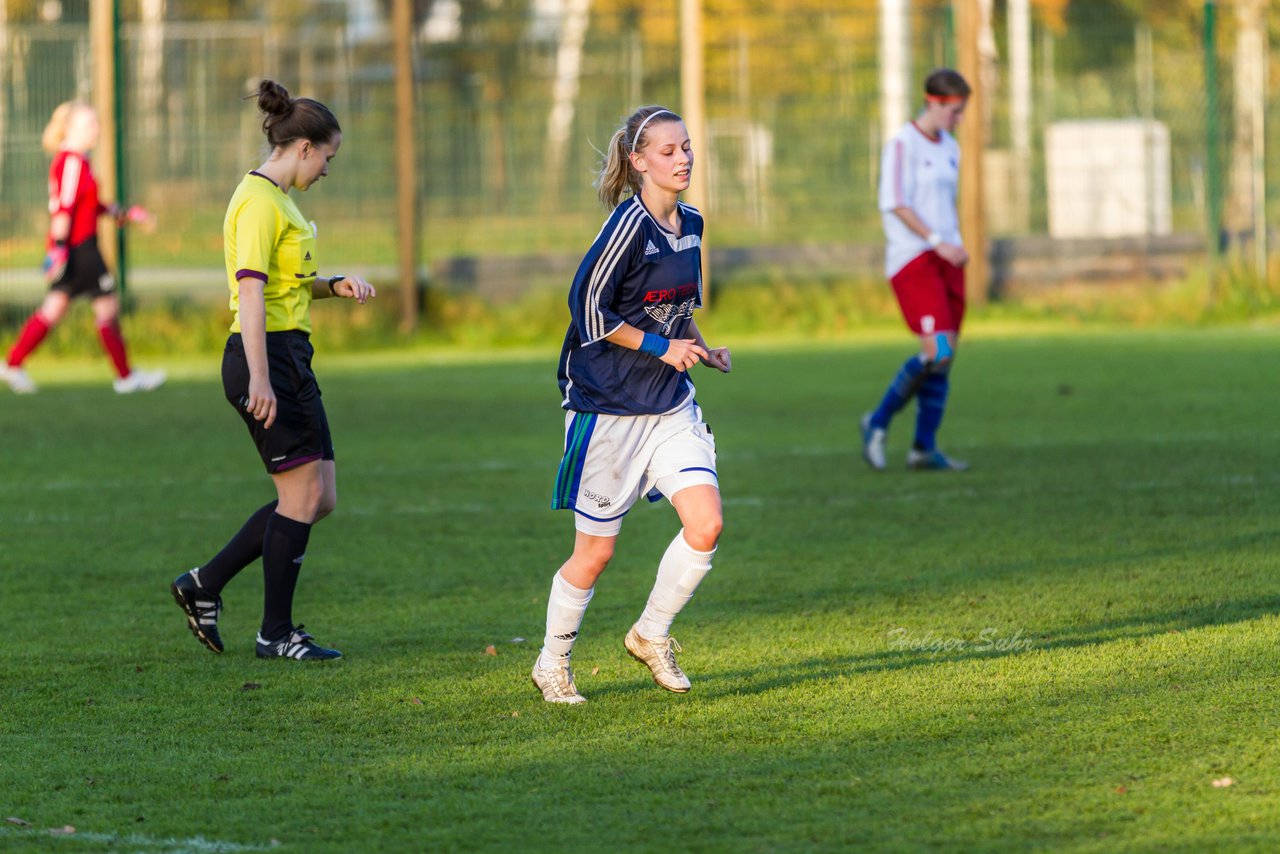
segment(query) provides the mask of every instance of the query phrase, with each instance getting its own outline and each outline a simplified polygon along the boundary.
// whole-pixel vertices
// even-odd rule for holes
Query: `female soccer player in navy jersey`
[[[27,320],[3,367],[3,378],[15,393],[34,393],[37,386],[22,366],[25,360],[63,318],[72,300],[83,295],[90,299],[99,336],[117,374],[113,387],[120,393],[153,390],[165,381],[164,372],[133,369],[130,364],[118,319],[119,304],[114,281],[98,248],[97,221],[103,215],[113,216],[121,227],[131,222],[151,226],[151,215],[142,208],[103,204],[99,198],[98,187],[90,165],[89,153],[99,142],[100,128],[96,111],[86,103],[68,101],[56,108],[43,134],[42,147],[53,156],[49,177],[49,209],[51,218],[43,273],[51,288],[41,305]]]
[[[713,437],[694,399],[694,388],[687,372],[700,361],[727,373],[732,365],[728,349],[709,347],[692,317],[701,302],[701,214],[678,199],[689,185],[695,157],[683,120],[670,110],[650,105],[635,111],[612,136],[596,184],[602,202],[613,210],[578,269],[569,294],[570,321],[559,364],[559,384],[567,414],[564,450],[551,507],[574,511],[576,538],[573,553],[553,577],[544,644],[531,676],[547,702],[581,704],[570,665],[570,654],[596,581],[612,557],[624,514],[643,496],[655,501],[665,496],[675,508],[683,526],[665,551],[647,605],[624,639],[625,650],[648,667],[658,686],[681,694],[691,687],[673,656],[680,646],[668,635],[671,624],[709,570],[723,524]]]
[[[308,98],[292,99],[284,87],[270,80],[259,83],[258,106],[265,115],[263,130],[272,149],[265,163],[244,176],[231,199],[224,222],[224,251],[233,321],[221,364],[225,397],[246,424],[279,497],[255,511],[225,547],[207,563],[176,578],[170,592],[184,612],[193,635],[216,654],[224,651],[217,624],[222,605],[220,591],[240,570],[261,556],[264,576],[264,615],[256,646],[257,657],[307,660],[340,658],[341,652],[321,647],[292,620],[293,595],[313,524],[328,515],[336,504],[335,454],[319,387],[311,367],[310,301],[337,296],[363,303],[375,295],[374,287],[357,275],[319,277],[315,229],[290,198],[289,190],[306,191],[326,174],[342,142],[341,127],[326,106]]]
[[[914,396],[919,400],[914,443],[907,457],[907,467],[914,470],[965,470],[969,466],[938,451],[936,439],[949,392],[949,376],[965,306],[964,267],[969,257],[962,243],[956,207],[960,150],[952,134],[964,112],[971,90],[961,75],[949,68],[931,72],[925,83],[925,106],[919,115],[890,138],[883,150],[879,199],[886,239],[886,270],[908,326],[919,336],[922,351],[908,358],[888,387],[878,408],[864,415],[861,422],[863,458],[876,471],[886,468],[885,444],[890,420]]]

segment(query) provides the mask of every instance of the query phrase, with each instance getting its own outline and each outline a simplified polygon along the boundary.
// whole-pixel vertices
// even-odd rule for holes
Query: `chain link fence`
[[[393,279],[396,227],[392,47],[384,3],[301,0],[279,4],[135,3],[123,6],[124,195],[157,213],[156,234],[130,236],[129,266],[132,291],[222,299],[221,224],[227,198],[242,174],[266,157],[254,104],[241,98],[265,75],[331,106],[343,124],[345,141],[328,179],[298,201],[318,223],[324,267],[362,269]],[[579,47],[568,30],[569,4],[555,0],[427,0],[416,3],[413,36],[422,264],[437,273],[459,257],[580,255],[604,216],[590,185],[599,152],[621,118],[639,103],[662,103],[680,110],[679,2],[592,1]],[[993,3],[982,85],[987,96],[987,131],[985,201],[991,237],[1059,236],[1053,191],[1074,168],[1046,143],[1076,126],[1065,145],[1102,147],[1102,158],[1160,172],[1142,194],[1150,233],[1208,234],[1215,188],[1229,198],[1232,189],[1234,76],[1237,28],[1225,1],[1211,54],[1206,54],[1203,5],[1189,1],[1158,20],[1144,20],[1123,0],[1035,4],[1027,32],[1011,32],[1009,0]],[[879,0],[798,0],[788,5],[706,0],[705,44],[708,139],[695,140],[711,213],[709,239],[720,248],[874,245],[880,240],[875,188],[882,128]],[[48,160],[39,143],[42,127],[59,101],[92,96],[87,7],[67,0],[55,22],[34,18],[51,4],[11,4],[0,28],[0,303],[28,307],[40,299]],[[955,61],[951,4],[942,0],[910,2],[911,111],[924,73]],[[1280,221],[1280,83],[1268,58],[1266,132],[1273,143],[1262,161],[1269,224]],[[570,119],[553,102],[559,56],[581,47]],[[1140,129],[1138,157],[1127,157],[1125,137],[1092,136],[1082,122],[1123,124],[1134,119]],[[1027,79],[1016,78],[1009,60],[1021,45],[1029,54]],[[1206,87],[1206,55],[1217,55],[1218,86]],[[165,13],[144,21],[142,5]]]

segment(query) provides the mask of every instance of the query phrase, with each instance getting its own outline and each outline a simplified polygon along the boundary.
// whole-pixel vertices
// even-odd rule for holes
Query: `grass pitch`
[[[966,475],[909,474],[901,469],[914,416],[904,412],[889,435],[894,469],[873,474],[857,458],[856,424],[910,349],[908,341],[738,348],[732,376],[697,369],[700,399],[717,436],[727,526],[715,568],[674,628],[694,690],[682,697],[660,692],[621,647],[678,521],[668,506],[637,507],[591,605],[574,659],[585,707],[547,706],[529,683],[551,577],[573,542],[569,515],[547,510],[564,424],[554,384],[554,349],[510,361],[443,363],[414,355],[316,359],[339,451],[339,509],[314,530],[294,615],[347,659],[327,666],[254,659],[262,580],[255,564],[224,592],[226,655],[212,656],[190,636],[166,589],[171,577],[207,558],[272,491],[241,425],[222,399],[211,357],[151,395],[116,397],[104,366],[32,365],[45,388],[33,398],[0,396],[0,815],[30,824],[0,823],[0,849],[19,851],[811,850],[1275,850],[1280,841],[1276,507],[1280,496],[1272,334],[1252,330],[1006,337],[976,330],[957,364],[943,447],[975,465]]]

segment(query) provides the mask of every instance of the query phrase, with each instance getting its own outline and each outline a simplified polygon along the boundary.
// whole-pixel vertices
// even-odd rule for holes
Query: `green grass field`
[[[272,493],[243,429],[219,395],[216,357],[179,366],[172,383],[153,395],[122,398],[110,392],[105,362],[31,362],[41,395],[0,398],[0,813],[31,824],[0,823],[0,848],[7,851],[382,852],[450,849],[714,851],[832,850],[1275,851],[1280,844],[1280,584],[1276,529],[1280,485],[1273,331],[1254,329],[1127,333],[1000,332],[976,326],[957,366],[943,446],[975,465],[963,476],[902,472],[911,418],[900,418],[889,438],[895,469],[873,474],[857,459],[856,422],[911,347],[903,335],[812,346],[742,345],[729,377],[698,369],[699,397],[717,436],[727,525],[715,568],[674,627],[694,689],[685,697],[662,693],[621,647],[677,522],[669,506],[637,508],[588,613],[574,660],[585,707],[547,706],[527,679],[541,637],[549,580],[573,541],[569,516],[547,510],[563,428],[554,381],[555,349],[500,359],[319,353],[317,364],[339,449],[339,509],[314,531],[294,613],[318,639],[347,653],[333,665],[257,661],[252,653],[262,594],[256,565],[225,591],[224,656],[208,654],[188,633],[166,590],[171,577],[205,559]]]

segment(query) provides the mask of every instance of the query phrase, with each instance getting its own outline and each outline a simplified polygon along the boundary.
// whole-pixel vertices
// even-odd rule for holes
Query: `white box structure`
[[[1059,238],[1118,237],[1170,234],[1171,230],[1170,138],[1168,128],[1163,123],[1141,119],[1064,121],[1051,124],[1046,130],[1046,161],[1050,235]]]

